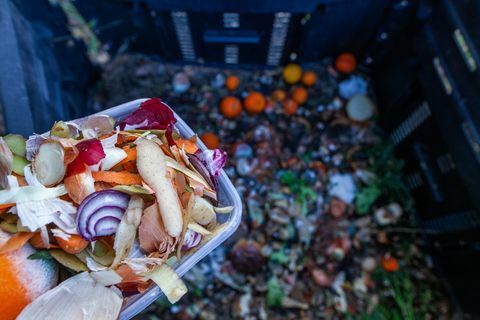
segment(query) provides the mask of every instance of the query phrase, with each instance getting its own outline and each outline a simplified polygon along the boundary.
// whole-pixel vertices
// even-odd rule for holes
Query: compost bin
[[[49,130],[55,121],[79,118],[138,98],[161,97],[187,122],[209,148],[222,147],[229,155],[226,171],[243,200],[243,219],[238,231],[185,275],[190,291],[184,299],[172,306],[160,299],[138,315],[138,319],[178,318],[187,319],[395,318],[472,319],[480,316],[476,293],[480,280],[476,263],[480,261],[480,93],[480,3],[474,0],[402,0],[196,1],[108,0],[96,1],[42,0],[38,1],[0,0],[0,134],[19,133],[25,136]],[[142,311],[136,309],[120,316],[127,319]]]

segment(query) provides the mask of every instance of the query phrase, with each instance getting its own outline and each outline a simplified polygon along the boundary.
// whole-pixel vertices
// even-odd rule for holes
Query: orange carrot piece
[[[172,153],[168,147],[164,145],[162,145],[160,146],[165,155],[166,155],[171,158],[175,159],[174,155]]]
[[[99,140],[103,140],[110,137],[114,135],[114,132],[113,132],[106,134],[100,137]]]
[[[50,249],[59,248],[59,246],[55,244],[49,244],[51,243],[46,244],[44,243],[42,238],[40,232],[34,232],[34,234],[32,237],[29,241],[29,242],[34,248],[39,249]]]
[[[14,204],[16,203],[7,203],[5,204],[0,204],[0,210],[8,209],[16,205]]]
[[[90,243],[79,235],[71,234],[68,240],[66,240],[60,237],[54,237],[62,250],[68,253],[73,254],[77,254],[84,250],[88,245]]]
[[[15,173],[12,174],[17,178],[18,183],[20,187],[26,186],[28,185],[24,177]]]
[[[135,147],[128,146],[124,146],[122,149],[127,153],[127,157],[120,162],[120,164],[127,163],[125,162],[135,161],[137,156],[137,151]]]
[[[13,235],[4,243],[0,247],[0,254],[3,254],[17,250],[21,248],[32,238],[34,234],[31,232],[21,232]]]
[[[95,187],[95,190],[98,191],[107,190],[112,188],[113,186],[114,185],[101,181],[99,181],[94,183]]]
[[[127,135],[119,135],[119,139],[117,141],[117,145],[120,144],[121,144],[128,142],[132,142],[139,138],[137,136]]]
[[[131,161],[129,162],[128,162],[124,164],[123,165],[124,169],[131,173],[138,173],[138,172],[135,162]]]
[[[95,181],[101,181],[109,183],[128,185],[141,185],[142,181],[141,176],[138,174],[131,173],[127,171],[113,172],[115,171],[98,171],[96,172],[92,172],[92,175]]]

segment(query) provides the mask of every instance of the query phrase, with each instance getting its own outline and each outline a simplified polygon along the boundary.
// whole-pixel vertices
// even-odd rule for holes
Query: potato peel
[[[166,296],[170,303],[174,304],[180,300],[182,296],[188,292],[188,290],[185,284],[175,271],[171,267],[166,264],[162,264],[146,275],[147,278],[153,280],[159,287]]]

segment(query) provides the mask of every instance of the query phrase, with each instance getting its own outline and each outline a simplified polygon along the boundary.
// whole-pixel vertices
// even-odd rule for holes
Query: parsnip
[[[127,257],[134,242],[136,236],[137,230],[141,220],[144,202],[142,198],[138,196],[134,195],[131,198],[127,209],[121,220],[116,233],[114,245],[115,254],[115,258],[112,264],[111,268],[115,268],[120,263],[123,258]]]
[[[171,181],[167,176],[166,163],[165,156],[161,148],[154,142],[144,139],[139,139],[137,142],[137,168],[143,180],[154,190],[158,201],[157,202],[166,230],[170,236],[177,237],[181,234],[183,226],[182,213],[178,196]]]

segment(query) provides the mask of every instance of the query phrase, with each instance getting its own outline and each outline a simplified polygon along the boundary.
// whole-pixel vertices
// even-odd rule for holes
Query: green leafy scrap
[[[35,260],[52,260],[53,258],[47,250],[42,250],[34,253],[29,256],[28,255],[28,259]]]
[[[284,295],[284,293],[276,277],[272,277],[268,280],[267,285],[267,305],[270,307],[277,307],[281,305]]]
[[[381,195],[381,191],[376,184],[371,184],[360,189],[356,196],[355,205],[357,213],[364,214],[368,213],[375,202]]]

